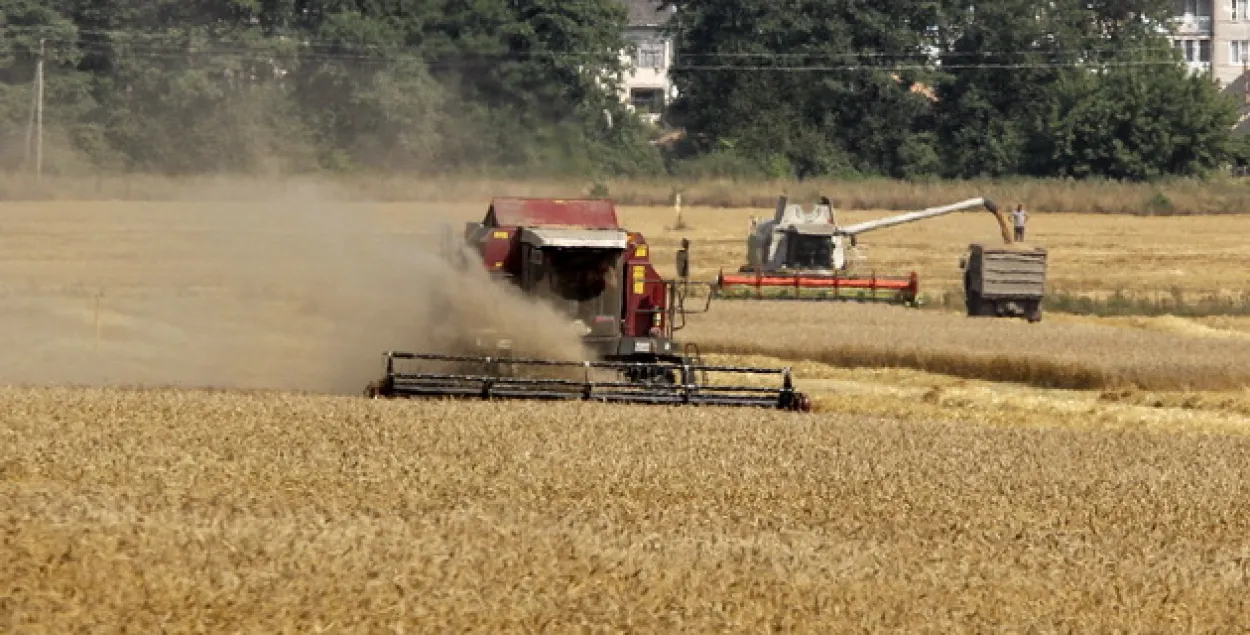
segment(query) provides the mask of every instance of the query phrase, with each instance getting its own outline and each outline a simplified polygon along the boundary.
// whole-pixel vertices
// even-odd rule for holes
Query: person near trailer
[[[1024,209],[1022,204],[1018,204],[1016,208],[1011,213],[1014,229],[1014,241],[1023,241],[1025,237],[1025,229],[1028,218],[1028,214]]]

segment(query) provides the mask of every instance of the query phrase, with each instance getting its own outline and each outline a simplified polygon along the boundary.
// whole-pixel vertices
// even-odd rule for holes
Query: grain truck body
[[[973,243],[960,266],[964,269],[964,287],[968,316],[1024,317],[1033,323],[1041,319],[1041,306],[1045,293],[1048,255],[1045,248],[1033,246],[1009,245],[992,247]]]

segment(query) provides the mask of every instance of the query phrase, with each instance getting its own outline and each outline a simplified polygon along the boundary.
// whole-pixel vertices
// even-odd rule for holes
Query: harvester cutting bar
[[[368,388],[367,395],[374,397],[443,397],[540,400],[582,400],[621,403],[740,406],[801,410],[811,409],[807,396],[794,390],[789,368],[760,368],[669,363],[565,361],[385,352],[385,377]],[[782,375],[782,388],[701,384],[693,382],[698,372]],[[480,368],[483,372],[422,372],[397,369],[398,360],[457,364]],[[650,382],[626,381],[619,378],[599,380],[591,377],[597,372],[612,371],[612,377],[623,377],[631,370],[642,371],[648,376],[674,378],[674,382]],[[563,377],[520,377],[526,368],[580,369],[580,379],[569,372]],[[492,368],[506,372],[490,372]]]
[[[885,276],[851,277],[834,274],[817,274],[805,272],[797,272],[791,275],[767,274],[720,274],[715,285],[718,296],[728,298],[754,297],[764,299],[817,300],[851,300],[914,303],[919,294],[918,276],[914,273],[908,276]]]

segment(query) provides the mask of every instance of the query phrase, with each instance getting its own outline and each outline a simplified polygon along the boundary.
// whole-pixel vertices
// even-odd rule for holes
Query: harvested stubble
[[[1241,389],[1250,386],[1250,341],[1204,337],[1082,323],[1030,323],[1017,319],[969,318],[956,314],[917,311],[901,307],[847,304],[750,301],[725,301],[713,304],[712,313],[693,319],[681,337],[698,343],[704,352],[765,355],[784,359],[807,360],[852,367],[902,367],[975,379],[1018,382],[1046,388],[1094,389],[1197,390]]]
[[[796,385],[813,399],[815,411],[924,423],[936,420],[1012,428],[1106,430],[1250,435],[1250,389],[1239,391],[1149,392],[1128,389],[1103,391],[1044,389],[1023,385],[939,375],[910,369],[886,369],[842,368],[811,361],[796,362],[761,356],[734,356],[707,354],[703,359],[717,363],[791,366],[797,378]]]
[[[1246,625],[1250,516],[1244,513],[1250,438],[998,429],[741,411],[614,408],[595,405],[401,403],[260,393],[43,389],[0,391],[0,490],[6,501],[2,514],[0,630],[65,632],[78,628],[271,632],[429,630],[610,629],[736,631],[782,628],[822,632],[861,628],[940,632],[961,629],[1149,630],[1161,627],[1231,631]]]

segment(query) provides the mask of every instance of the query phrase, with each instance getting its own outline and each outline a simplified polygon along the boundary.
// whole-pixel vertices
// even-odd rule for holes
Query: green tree
[[[1229,135],[1236,113],[1207,78],[1190,75],[1156,26],[1164,22],[1170,6],[1157,0],[1080,2],[1074,1],[1004,0],[968,7],[952,2],[945,14],[942,61],[948,75],[939,87],[939,132],[948,176],[971,177],[1012,175],[1096,177],[1140,179],[1201,173],[1226,161]]]
[[[81,142],[89,141],[90,133],[78,123],[92,107],[88,75],[76,71],[83,52],[77,47],[77,27],[68,17],[69,1],[6,0],[0,3],[0,22],[5,32],[0,41],[0,165],[13,169],[28,161],[27,139],[33,114],[36,64],[42,48],[44,58],[45,166],[52,171],[73,160],[74,148]]]
[[[434,170],[473,168],[582,173],[629,172],[659,165],[639,126],[616,98],[625,11],[616,0],[564,3],[553,0],[63,0],[58,2],[0,0],[0,12],[10,36],[0,46],[0,135],[15,149],[28,117],[34,44],[40,35],[48,41],[49,103],[63,110],[52,119],[65,124],[72,142],[101,166],[173,172],[253,170],[274,159],[286,159],[290,167]]]
[[[731,143],[736,152],[768,165],[780,158],[800,177],[849,172],[881,173],[898,176],[923,174],[935,168],[930,121],[931,107],[926,97],[910,89],[931,75],[920,68],[925,60],[925,27],[937,10],[933,2],[906,0],[875,6],[859,3],[806,0],[781,4],[762,0],[719,2],[712,0],[687,0],[669,3],[678,7],[674,30],[679,40],[679,65],[673,76],[681,95],[674,105],[674,120],[695,135],[694,153],[707,153]]]
[[[425,47],[435,76],[451,91],[450,99],[457,110],[458,124],[448,142],[449,166],[456,167],[485,158],[492,164],[553,172],[564,172],[601,169],[621,170],[620,153],[651,157],[638,137],[636,122],[623,108],[617,95],[622,70],[621,56],[626,15],[623,6],[614,0],[591,0],[576,3],[546,0],[448,0],[442,18],[431,23]]]
[[[1143,67],[1127,66],[1110,68],[1103,76],[1086,74],[1057,87],[1053,115],[1041,133],[1047,153],[1043,156],[1049,172],[1062,176],[1083,177],[1096,176],[1134,180],[1147,180],[1171,175],[1198,176],[1221,166],[1233,153],[1230,131],[1237,118],[1236,103],[1218,91],[1209,78],[1191,74],[1179,64]],[[1170,55],[1172,51],[1162,50],[1160,55]]]

